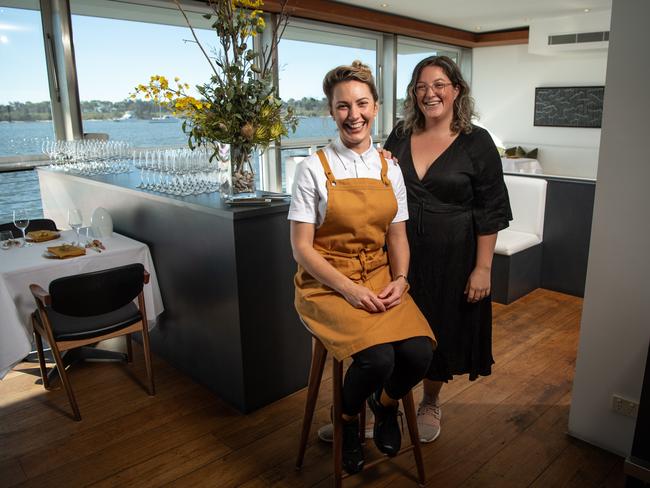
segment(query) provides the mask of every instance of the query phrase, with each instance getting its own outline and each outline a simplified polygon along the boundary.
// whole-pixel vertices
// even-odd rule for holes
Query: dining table
[[[33,333],[30,316],[37,306],[29,288],[29,284],[37,284],[47,290],[51,281],[62,277],[103,270],[134,263],[141,263],[150,274],[150,282],[144,288],[144,296],[149,328],[154,327],[158,316],[164,311],[163,303],[150,250],[146,244],[114,232],[108,237],[102,237],[97,240],[102,244],[88,247],[84,255],[57,260],[46,248],[76,241],[76,234],[72,231],[61,231],[58,238],[44,242],[35,242],[30,245],[16,245],[0,251],[0,380],[16,364],[23,360],[33,349]],[[82,237],[81,243],[90,243],[94,239]]]

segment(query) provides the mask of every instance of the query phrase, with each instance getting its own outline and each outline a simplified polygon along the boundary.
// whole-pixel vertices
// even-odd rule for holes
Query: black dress
[[[411,287],[410,293],[427,319],[439,343],[426,378],[437,381],[448,381],[453,375],[469,373],[470,380],[476,379],[478,375],[490,375],[493,362],[491,343],[492,329],[491,296],[476,303],[467,303],[464,291],[468,278],[475,266],[477,235],[493,234],[507,227],[512,217],[499,154],[488,132],[484,128],[474,127],[470,134],[461,133],[428,169],[422,180],[418,178],[411,156],[410,134],[400,135],[398,126],[392,131],[384,146],[398,159],[403,173],[408,195],[409,219],[406,224],[411,253],[409,280]]]

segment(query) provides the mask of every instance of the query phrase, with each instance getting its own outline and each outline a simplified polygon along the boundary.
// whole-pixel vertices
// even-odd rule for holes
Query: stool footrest
[[[392,460],[403,454],[407,453],[415,448],[412,444],[402,448],[397,452],[395,456],[388,456],[383,454],[378,458],[364,464],[364,466],[361,472],[365,471],[374,467],[377,465],[387,461]],[[349,478],[347,477],[354,476],[344,472],[342,475],[342,479]]]

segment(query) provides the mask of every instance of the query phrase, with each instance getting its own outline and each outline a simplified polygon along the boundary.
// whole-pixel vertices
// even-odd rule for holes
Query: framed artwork
[[[604,93],[604,86],[584,86],[582,87],[536,87],[535,93],[534,126],[568,127],[585,128],[601,128]]]

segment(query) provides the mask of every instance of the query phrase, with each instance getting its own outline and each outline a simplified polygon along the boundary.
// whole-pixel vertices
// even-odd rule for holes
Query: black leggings
[[[372,393],[383,387],[390,398],[400,399],[424,377],[432,358],[433,349],[430,338],[419,336],[400,341],[372,346],[353,355],[353,361],[346,373],[343,385],[342,400],[342,411],[345,415],[354,416],[360,412],[363,402]]]

